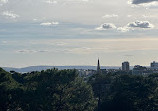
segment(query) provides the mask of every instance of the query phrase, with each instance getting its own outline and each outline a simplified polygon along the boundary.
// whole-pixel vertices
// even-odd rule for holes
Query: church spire
[[[98,59],[97,70],[97,74],[100,74],[100,62],[98,57]]]

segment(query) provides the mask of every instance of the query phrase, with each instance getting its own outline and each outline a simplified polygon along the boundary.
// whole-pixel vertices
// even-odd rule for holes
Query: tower
[[[99,57],[98,59],[97,70],[97,74],[100,74],[100,66]]]
[[[122,65],[122,70],[125,71],[129,71],[130,69],[129,62],[127,61],[125,62],[123,62]]]

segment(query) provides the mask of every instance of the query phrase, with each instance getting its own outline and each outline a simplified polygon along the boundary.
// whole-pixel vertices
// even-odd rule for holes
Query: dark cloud
[[[133,0],[132,3],[132,4],[136,4],[149,3],[154,1],[158,1],[158,0]]]
[[[100,30],[104,30],[111,29],[115,29],[116,27],[114,24],[110,23],[105,23],[103,24],[99,27],[95,29]]]

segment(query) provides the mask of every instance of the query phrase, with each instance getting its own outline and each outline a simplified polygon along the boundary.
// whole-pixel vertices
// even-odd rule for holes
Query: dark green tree
[[[100,106],[98,106],[99,111],[142,111],[157,111],[158,105],[155,103],[158,103],[157,99],[155,98],[158,97],[154,94],[157,94],[156,90],[158,85],[157,82],[155,82],[154,78],[145,77],[141,76],[129,75],[124,75],[120,74],[118,75],[114,75],[108,74],[110,75],[98,75],[94,78],[90,80],[91,85],[92,84],[96,99],[97,97],[98,99],[100,95],[101,101]]]
[[[1,68],[0,69],[0,109],[1,111],[14,110],[12,111],[16,110],[20,110],[21,109],[20,105],[21,103],[19,97],[22,95],[23,91],[23,90],[19,83],[18,83],[13,79],[11,74],[5,71]]]
[[[48,111],[76,111],[74,110],[81,111],[93,111],[96,106],[96,100],[94,99],[92,90],[91,86],[86,83],[80,78],[79,78],[76,70],[65,70],[49,69],[49,70],[38,72],[33,72],[29,74],[26,75],[24,79],[24,86],[26,87],[25,100],[26,104],[23,109],[28,110],[32,110],[41,111],[39,110]]]

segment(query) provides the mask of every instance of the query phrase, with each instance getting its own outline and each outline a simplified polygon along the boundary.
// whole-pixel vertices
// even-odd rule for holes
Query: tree
[[[11,74],[5,71],[1,68],[0,69],[0,110],[4,111],[9,110],[16,110],[20,109],[20,102],[18,98],[19,97],[20,97],[22,92],[22,88],[20,86],[20,84],[19,84],[13,79]]]
[[[157,94],[156,90],[158,85],[153,78],[145,77],[141,76],[129,75],[125,75],[119,74],[121,75],[104,75],[106,76],[100,75],[99,77],[95,77],[95,79],[91,80],[91,84],[92,84],[95,95],[98,99],[99,96],[101,96],[101,101],[99,111],[106,111],[104,110],[111,111],[153,111],[157,111],[158,105],[155,103],[158,103],[157,99],[155,98],[158,97],[154,94]],[[103,85],[107,83],[109,83],[109,87],[108,89],[106,85]],[[103,86],[101,87],[96,85],[99,84]],[[100,90],[104,90],[105,88],[105,92]]]
[[[30,73],[22,74],[14,72],[9,73],[0,68],[0,110],[4,111],[8,110],[19,111],[93,111],[96,106],[96,101],[93,96],[93,94],[92,87],[82,80],[78,75],[76,70],[63,70],[51,69],[44,71],[39,72],[35,71]]]
[[[86,83],[80,78],[79,78],[76,70],[64,70],[50,69],[48,70],[39,72],[35,72],[30,74],[27,74],[24,79],[24,84],[27,89],[26,88],[25,98],[26,106],[22,109],[27,108],[24,110],[31,110],[42,111],[40,110],[46,111],[44,110],[51,111],[68,111],[66,110],[73,111],[75,110],[80,111],[93,111],[96,106],[96,100],[94,99],[92,90],[91,86]]]

